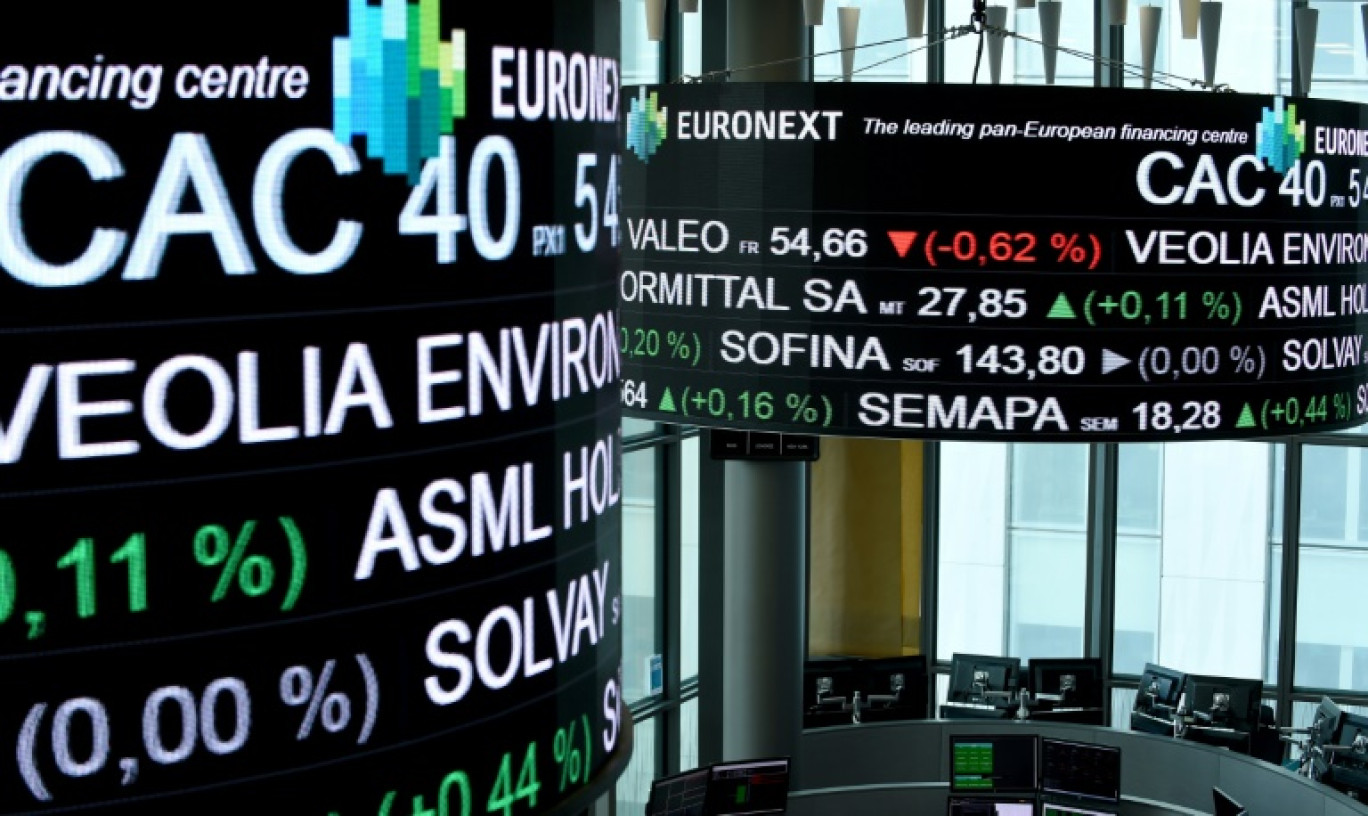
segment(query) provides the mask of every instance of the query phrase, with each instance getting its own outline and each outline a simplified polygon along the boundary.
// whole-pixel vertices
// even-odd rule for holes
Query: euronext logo
[[[353,136],[365,136],[367,157],[381,160],[385,174],[406,174],[411,185],[418,182],[424,161],[439,155],[440,136],[453,134],[453,121],[466,116],[466,49],[464,29],[452,29],[449,42],[440,40],[439,0],[420,0],[416,5],[403,0],[382,0],[382,5],[372,6],[365,0],[349,0],[349,37],[334,38],[334,135],[341,143],[349,145]]]
[[[1269,167],[1279,173],[1285,174],[1299,159],[1305,150],[1306,124],[1297,120],[1296,104],[1285,106],[1285,99],[1280,96],[1275,99],[1274,107],[1263,109],[1261,122],[1256,128],[1256,157],[1265,161]]]
[[[631,101],[627,122],[627,145],[644,163],[648,163],[668,134],[668,118],[666,109],[658,108],[658,94],[652,91],[648,97],[645,88],[640,88],[637,99]]]

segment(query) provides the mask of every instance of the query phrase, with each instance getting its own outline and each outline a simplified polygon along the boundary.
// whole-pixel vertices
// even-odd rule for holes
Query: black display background
[[[884,437],[1043,440],[1109,440],[1235,438],[1350,427],[1368,418],[1364,392],[1366,357],[1334,370],[1290,371],[1282,368],[1286,342],[1363,335],[1368,317],[1338,310],[1340,287],[1365,283],[1362,264],[1283,265],[1283,235],[1292,232],[1362,232],[1362,210],[1330,207],[1329,195],[1347,195],[1351,170],[1368,171],[1365,159],[1315,153],[1315,127],[1361,128],[1368,120],[1361,105],[1287,98],[1307,128],[1303,163],[1323,161],[1327,182],[1326,205],[1296,207],[1278,191],[1281,174],[1243,169],[1243,192],[1265,191],[1262,203],[1248,209],[1201,194],[1193,204],[1154,205],[1137,192],[1137,167],[1151,151],[1171,151],[1186,165],[1180,172],[1160,163],[1152,176],[1158,190],[1187,183],[1202,154],[1209,155],[1223,180],[1232,160],[1255,152],[1255,130],[1273,97],[1061,88],[820,83],[650,87],[669,116],[669,133],[648,163],[627,151],[623,176],[630,221],[719,220],[730,230],[730,246],[721,254],[673,252],[624,244],[624,273],[725,274],[772,282],[785,311],[717,305],[718,283],[710,307],[661,304],[628,297],[633,282],[622,279],[625,381],[646,387],[645,400],[625,403],[627,413],[640,418],[762,430]],[[860,421],[860,396],[868,392],[966,398],[969,412],[985,396],[1004,414],[1007,397],[1056,398],[1070,426],[893,427]],[[819,334],[883,339],[891,370],[724,360],[723,331]],[[835,140],[680,139],[679,113],[718,111],[841,111]],[[1124,236],[1130,229],[1143,241],[1150,231],[1225,232],[1232,248],[1257,232],[1268,235],[1275,261],[1203,265],[1138,263]],[[1032,360],[1043,346],[1080,346],[1086,353],[1086,372],[1069,377],[962,371],[958,348],[1018,344]],[[824,407],[820,422],[794,422],[782,409],[763,422],[734,411],[657,410],[666,387],[674,398],[720,389],[733,407],[743,391],[808,397]],[[921,243],[899,258],[887,231],[938,232],[937,245],[948,245],[956,232],[974,232],[983,256],[993,232],[1035,237],[1034,261],[957,260],[943,251],[929,264]],[[1181,142],[977,137],[979,123],[1044,124],[1189,129],[1199,136],[1194,147]],[[976,320],[916,315],[923,288],[961,287],[971,307],[983,289],[1021,289],[1029,309],[1019,320]],[[870,251],[862,258],[778,256],[768,249],[775,226],[807,230],[814,252],[827,229],[865,230]],[[1159,294],[1187,292],[1191,315],[1185,320],[1125,321],[1096,312],[1084,319],[1084,301],[1127,291],[1140,293],[1152,311]],[[1165,378],[1143,375],[1136,361],[1144,349],[1214,346],[1223,353],[1223,369],[1213,376]],[[1257,314],[1268,287],[1327,287],[1336,315],[1279,318]],[[1220,427],[1139,428],[1136,407],[1160,401],[1172,405],[1220,403]],[[833,295],[845,280],[856,281],[869,312],[821,313],[802,308],[803,284],[817,277],[831,282]],[[690,360],[627,353],[636,330],[683,333],[695,348]],[[1265,422],[1265,413],[1287,402],[1340,395],[1349,416]],[[975,125],[974,137],[867,133],[867,117],[897,124],[950,121]],[[1048,239],[1055,234],[1079,235],[1089,263],[1060,262]],[[1060,293],[1080,315],[1070,322],[1046,317]],[[1240,370],[1231,356],[1238,345],[1260,359],[1260,373]],[[903,358],[939,358],[935,373],[904,372]],[[1207,316],[1206,293],[1218,294],[1233,316],[1224,320]],[[1132,364],[1105,374],[1100,370],[1104,349],[1126,356]],[[1243,132],[1245,145],[1205,142],[1205,132]],[[902,315],[879,315],[880,301],[905,301]],[[1117,418],[1114,429],[1080,427],[1086,418]],[[1234,427],[1246,403],[1256,417],[1254,426]],[[738,252],[742,240],[759,242],[759,255]],[[633,87],[623,97],[636,101],[642,89]]]
[[[320,153],[301,156],[287,178],[284,206],[289,233],[306,252],[322,249],[340,218],[365,226],[356,254],[333,274],[295,275],[274,267],[256,235],[251,212],[253,174],[266,147],[295,128],[332,128],[332,38],[348,35],[348,3],[311,4],[308,13],[277,3],[251,0],[208,13],[168,2],[34,7],[0,33],[4,65],[120,63],[163,65],[161,94],[148,111],[118,100],[0,102],[0,151],[34,132],[76,129],[104,140],[121,160],[123,177],[97,183],[69,156],[41,161],[25,186],[20,216],[33,251],[53,263],[75,258],[98,226],[127,231],[126,248],[110,272],[83,287],[35,288],[0,272],[0,419],[7,431],[30,366],[114,359],[136,360],[135,373],[85,378],[83,400],[132,400],[132,413],[83,421],[87,441],[139,440],[137,455],[61,460],[57,446],[54,373],[20,460],[0,467],[1,545],[16,575],[13,610],[0,631],[0,813],[91,811],[138,814],[205,810],[375,814],[390,793],[394,815],[436,805],[438,785],[453,770],[469,774],[473,812],[487,812],[505,753],[511,755],[514,788],[532,741],[541,790],[513,802],[509,813],[549,812],[621,771],[631,738],[605,714],[605,690],[620,682],[621,634],[613,606],[621,591],[619,505],[564,525],[562,458],[601,444],[620,492],[619,408],[615,382],[553,402],[547,389],[538,405],[427,425],[417,423],[416,350],[419,336],[480,331],[497,348],[499,330],[521,327],[533,342],[541,324],[611,314],[618,253],[604,229],[592,256],[574,246],[576,153],[599,157],[590,178],[603,203],[610,161],[621,141],[617,123],[494,121],[490,118],[491,45],[554,48],[617,59],[618,7],[607,0],[560,2],[538,10],[442,2],[441,35],[467,30],[467,118],[456,122],[459,213],[467,213],[466,178],[471,150],[484,135],[505,135],[518,151],[522,200],[518,245],[508,260],[488,263],[462,233],[456,264],[438,265],[432,236],[398,236],[396,221],[413,188],[403,176],[386,176],[355,139],[362,171],[340,178]],[[210,356],[233,376],[242,350],[259,353],[262,426],[301,425],[302,349],[320,348],[325,411],[342,355],[351,343],[366,343],[395,425],[377,430],[364,409],[353,410],[338,435],[239,445],[236,417],[222,439],[198,451],[171,451],[150,438],[139,420],[144,380],[159,363],[181,354]],[[488,472],[500,486],[506,467],[532,463],[536,524],[553,526],[550,538],[492,552],[406,573],[393,553],[382,554],[369,581],[353,578],[377,491],[398,490],[416,536],[429,531],[418,519],[418,495],[433,479],[456,479],[470,492],[472,474]],[[491,692],[476,681],[465,699],[443,708],[429,703],[422,680],[435,673],[449,686],[455,673],[433,670],[423,653],[429,630],[443,620],[461,618],[474,629],[498,605],[540,604],[533,657],[555,651],[544,596],[607,566],[604,639],[539,675]],[[120,277],[171,137],[176,133],[205,134],[257,269],[253,275],[227,276],[208,237],[172,237],[155,280],[127,282]],[[253,727],[241,750],[216,757],[200,742],[186,761],[160,766],[146,756],[141,735],[142,704],[157,687],[185,686],[198,696],[214,678],[240,678],[251,691]],[[311,79],[303,99],[185,100],[173,90],[181,64],[255,64],[265,55],[275,65],[305,65]],[[273,590],[254,599],[231,587],[224,601],[209,602],[219,572],[194,561],[194,532],[211,523],[236,533],[248,519],[259,523],[248,554],[269,557],[277,567]],[[109,761],[89,776],[66,777],[55,765],[50,744],[56,707],[83,696],[100,701],[111,718]],[[286,668],[305,665],[318,677],[328,659],[337,663],[329,689],[351,697],[352,721],[336,735],[317,723],[307,739],[296,739],[305,707],[285,705],[277,687]],[[146,535],[148,607],[134,614],[127,609],[125,569],[108,558],[134,532]],[[97,614],[77,617],[74,572],[55,563],[83,537],[95,541]],[[589,724],[593,745],[586,768],[562,790],[555,735],[572,724]],[[36,765],[53,798],[35,801],[17,758],[25,719],[38,702],[48,705],[37,734]],[[280,610],[291,558],[278,518],[295,521],[308,546],[307,579],[294,609]],[[206,416],[208,403],[191,375],[171,393],[171,421],[187,431]],[[367,696],[355,654],[373,663],[380,694],[375,730],[364,746],[356,743]],[[567,224],[567,255],[533,258],[531,227]],[[79,717],[71,739],[78,760],[91,752],[90,732]],[[37,609],[46,615],[42,636],[30,640],[24,614]],[[438,388],[451,404],[466,404],[463,384]],[[119,759],[138,759],[138,777],[125,785]],[[464,370],[464,353],[452,353],[440,367]],[[617,733],[616,756],[602,750],[608,732]],[[502,193],[495,192],[489,211],[503,213]],[[510,656],[494,646],[495,666]]]

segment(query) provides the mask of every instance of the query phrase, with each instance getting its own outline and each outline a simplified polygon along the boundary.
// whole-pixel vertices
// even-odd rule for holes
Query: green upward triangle
[[[662,412],[676,412],[677,410],[670,388],[666,387],[663,393],[657,409]]]
[[[1064,293],[1060,293],[1047,314],[1047,318],[1054,319],[1076,319],[1076,314]]]
[[[1256,427],[1256,422],[1249,404],[1246,402],[1237,420],[1235,428],[1247,428]]]

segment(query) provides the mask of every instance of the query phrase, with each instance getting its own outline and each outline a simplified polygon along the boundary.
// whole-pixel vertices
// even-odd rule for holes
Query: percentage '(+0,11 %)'
[[[29,708],[17,737],[15,752],[23,782],[36,802],[51,802],[57,797],[48,783],[55,769],[60,778],[75,781],[116,773],[122,787],[134,787],[142,776],[144,758],[157,767],[174,766],[194,760],[201,764],[241,753],[251,744],[253,723],[269,720],[246,680],[235,676],[218,677],[201,688],[175,684],[158,687],[144,697],[137,717],[117,708],[114,712],[97,696],[74,697],[57,704],[49,719],[49,702],[36,702]],[[311,668],[299,665],[286,668],[279,678],[279,701],[289,708],[305,708],[295,741],[308,740],[318,722],[328,734],[339,734],[352,723],[353,695],[333,688],[337,661],[328,658],[316,679]],[[353,655],[364,691],[364,713],[354,743],[366,745],[378,717],[380,698],[379,680],[367,654]],[[120,739],[117,729],[135,721],[141,725],[140,751],[115,758],[114,745],[129,746],[130,741]],[[49,739],[39,739],[45,731]]]
[[[478,812],[511,816],[520,803],[526,802],[522,809],[535,809],[545,795],[541,769],[545,763],[540,751],[541,742],[533,740],[522,751],[506,752],[501,757],[487,796],[483,796],[483,786],[464,769],[449,772],[438,785],[435,797],[430,802],[426,793],[416,793],[408,802],[410,808],[404,811],[398,790],[386,791],[376,810],[376,816],[470,816]],[[551,758],[557,769],[556,793],[561,795],[589,781],[593,750],[593,741],[588,716],[582,716],[557,729],[551,744]],[[329,816],[342,816],[338,811],[330,811]]]
[[[84,537],[54,562],[56,570],[71,572],[75,615],[79,619],[97,618],[101,609],[124,608],[132,614],[144,613],[156,607],[149,595],[149,573],[151,561],[147,532],[135,532],[105,557],[95,537]],[[277,571],[274,560],[265,555],[248,553],[259,523],[249,519],[231,536],[226,528],[216,525],[205,525],[196,532],[191,542],[195,563],[218,572],[209,597],[212,604],[226,600],[234,586],[247,598],[258,598],[275,588]],[[21,612],[27,640],[36,640],[48,633],[49,609],[38,608],[20,609],[20,601],[25,598],[15,557],[0,548],[0,627]],[[301,532],[291,516],[278,517],[290,554],[289,578],[279,608],[284,612],[292,611],[305,586],[308,563],[307,547]],[[101,607],[100,601],[111,581],[116,584],[115,596],[123,601]],[[35,592],[31,595],[51,601],[51,592]]]
[[[1083,316],[1090,326],[1112,324],[1151,325],[1200,322],[1234,327],[1239,325],[1244,315],[1243,302],[1238,292],[1214,291],[1191,292],[1183,291],[1164,291],[1148,294],[1133,290],[1114,292],[1093,289],[1084,297]]]

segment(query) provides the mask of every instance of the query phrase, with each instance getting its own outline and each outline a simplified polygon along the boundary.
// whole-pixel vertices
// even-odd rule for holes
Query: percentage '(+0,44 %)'
[[[887,234],[899,259],[906,259],[909,255],[918,256],[933,268],[951,267],[1024,266],[1064,266],[1096,270],[1102,261],[1102,244],[1096,235],[1075,233],[1052,233],[1047,236],[1029,231],[996,231],[985,235],[969,230],[951,230],[909,231],[889,230]]]
[[[1246,405],[1236,427],[1259,428],[1266,431],[1293,430],[1309,428],[1329,422],[1341,422],[1349,420],[1352,414],[1352,396],[1350,392],[1336,392],[1329,394],[1314,394],[1302,397],[1288,397],[1280,399],[1265,399],[1259,408],[1251,410],[1251,406]]]
[[[77,619],[100,619],[102,610],[141,614],[158,608],[149,590],[149,576],[155,564],[171,557],[149,547],[150,534],[137,531],[110,552],[96,537],[82,537],[53,564],[58,573],[71,573],[73,611]],[[275,561],[263,554],[247,554],[259,524],[253,520],[245,522],[233,537],[220,525],[205,525],[196,532],[192,541],[193,557],[199,565],[219,570],[209,598],[213,604],[227,599],[234,584],[247,598],[257,598],[271,591],[277,585]],[[56,595],[48,588],[52,575],[20,580],[21,566],[12,554],[0,548],[0,627],[20,615],[27,640],[36,641],[48,633]],[[277,518],[290,554],[288,580],[280,605],[281,612],[292,611],[306,583],[308,559],[304,537],[291,516]],[[30,561],[22,565],[25,575],[41,567]],[[21,603],[29,599],[42,599],[42,606],[35,600],[31,608],[23,609]],[[30,583],[39,589],[25,592]],[[176,571],[173,564],[166,573]]]
[[[497,770],[485,796],[480,779],[473,779],[465,769],[449,772],[437,786],[436,796],[430,801],[426,793],[418,793],[405,801],[396,790],[386,791],[376,810],[376,816],[471,816],[477,812],[510,816],[518,809],[535,809],[545,795],[542,768],[545,764],[540,741],[534,740],[523,749],[504,753],[499,760]],[[593,738],[588,717],[583,715],[557,729],[551,744],[551,759],[557,770],[556,793],[561,795],[589,781],[593,748]],[[338,811],[331,811],[328,816],[342,816]],[[411,803],[408,810],[403,809],[403,803]]]
[[[35,801],[50,802],[83,779],[100,779],[103,774],[115,774],[122,788],[138,785],[144,760],[150,760],[154,767],[212,763],[251,749],[254,723],[271,720],[269,693],[264,704],[244,678],[226,675],[212,680],[202,687],[174,684],[161,686],[148,693],[134,712],[117,705],[113,711],[96,695],[70,698],[53,706],[44,701],[31,704],[16,738],[15,753],[23,781]],[[350,725],[353,695],[333,688],[337,660],[328,658],[317,680],[306,666],[291,666],[279,676],[279,699],[287,708],[305,707],[296,740],[308,739],[317,720],[330,735],[342,732]],[[378,677],[367,654],[354,654],[363,692],[364,715],[355,740],[357,746],[367,743],[378,716],[380,697]],[[137,723],[141,729],[141,750],[116,758],[113,746],[130,744],[117,738],[116,730]],[[55,791],[48,783],[54,778],[72,780]],[[277,756],[282,746],[267,749]]]
[[[1244,316],[1243,303],[1238,292],[1214,291],[1189,292],[1185,291],[1163,291],[1156,293],[1144,293],[1133,290],[1114,292],[1093,289],[1084,297],[1083,316],[1090,326],[1115,324],[1130,325],[1216,324],[1222,326],[1238,326]]]
[[[623,325],[620,329],[620,351],[623,356],[635,359],[654,359],[667,358],[671,360],[687,362],[691,366],[697,366],[701,360],[702,344],[697,333],[672,330],[662,332],[658,329],[637,327],[632,329]]]

